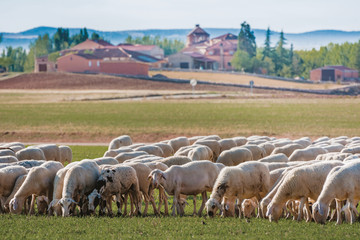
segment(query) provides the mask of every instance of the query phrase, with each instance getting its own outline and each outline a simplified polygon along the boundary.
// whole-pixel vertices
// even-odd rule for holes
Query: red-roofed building
[[[311,71],[310,72],[310,80],[315,81],[330,81],[334,82],[353,81],[359,81],[359,74],[358,70],[349,68],[344,66],[326,66],[324,67],[315,69]]]
[[[196,25],[195,29],[191,31],[188,35],[186,46],[181,52],[168,56],[168,64],[170,68],[196,69],[229,70],[233,70],[231,63],[233,56],[237,49],[237,36],[230,33],[219,36],[210,40],[209,38],[209,34],[204,31],[199,25]]]
[[[106,41],[102,40],[93,40],[87,39],[87,40],[71,48],[73,50],[79,50],[92,49],[105,48],[110,46],[114,46],[112,44]]]

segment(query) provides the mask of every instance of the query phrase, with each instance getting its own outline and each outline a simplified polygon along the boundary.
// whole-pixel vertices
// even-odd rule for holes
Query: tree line
[[[237,70],[254,73],[259,73],[276,76],[291,78],[298,77],[308,79],[311,70],[328,65],[343,65],[360,71],[360,40],[356,43],[350,43],[346,42],[342,44],[336,44],[332,43],[322,47],[318,50],[314,49],[310,50],[294,50],[291,43],[289,48],[285,46],[288,44],[283,31],[280,32],[278,42],[272,46],[271,37],[272,34],[270,28],[267,29],[265,41],[263,47],[257,47],[254,33],[248,23],[242,22],[238,38],[238,47],[231,62],[233,67]]]

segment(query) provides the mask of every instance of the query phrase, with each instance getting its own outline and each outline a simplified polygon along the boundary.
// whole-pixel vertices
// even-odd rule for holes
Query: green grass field
[[[44,140],[58,142],[64,141],[77,142],[109,142],[113,137],[124,134],[129,134],[137,142],[145,141],[152,142],[182,135],[188,136],[212,134],[217,134],[222,137],[258,135],[279,136],[284,136],[292,138],[307,136],[314,138],[320,136],[337,136],[344,135],[351,136],[360,135],[360,98],[335,98],[333,99],[250,99],[246,100],[156,101],[130,102],[78,102],[62,103],[14,104],[0,103],[0,141],[8,141],[15,140],[31,142]]]

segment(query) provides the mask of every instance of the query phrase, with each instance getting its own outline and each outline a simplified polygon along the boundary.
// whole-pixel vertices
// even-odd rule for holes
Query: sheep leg
[[[36,195],[34,194],[33,193],[31,197],[31,201],[29,215],[34,215],[35,213],[35,207]]]
[[[197,215],[196,206],[196,195],[193,195],[193,215]]]
[[[174,195],[173,200],[172,215],[173,216],[175,217],[176,216],[175,212],[175,208],[178,208],[177,204],[178,206],[178,199],[176,199],[180,196]]]
[[[153,194],[153,193],[154,192],[152,188],[150,191],[149,189],[149,199],[152,205],[153,209],[155,215],[158,215],[159,213],[157,210],[155,200]]]
[[[336,200],[336,206],[337,220],[336,225],[340,225],[342,222],[341,210],[342,208],[342,201],[341,201],[337,199]]]
[[[112,196],[109,196],[106,200],[106,207],[108,211],[108,216],[112,217],[113,216],[112,207]]]
[[[298,210],[298,214],[297,221],[301,221],[303,218],[303,210],[305,199],[305,197],[302,197],[300,200],[300,202]]]
[[[163,214],[168,215],[169,215],[168,206],[168,195],[167,197],[166,193],[162,187],[161,189],[162,193],[160,194],[163,196],[165,211],[165,213]],[[160,193],[160,188],[159,190],[159,195]]]
[[[207,201],[207,194],[205,190],[203,193],[202,191],[202,203],[199,210],[198,215],[200,217],[202,216],[202,212],[205,206],[205,204]]]
[[[312,219],[311,214],[310,208],[309,205],[308,198],[306,198],[305,206],[306,216],[306,222],[311,222]]]

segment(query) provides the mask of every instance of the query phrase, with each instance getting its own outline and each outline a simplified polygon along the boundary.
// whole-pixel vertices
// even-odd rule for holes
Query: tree
[[[76,45],[83,42],[87,40],[89,36],[86,28],[82,29],[80,29],[80,33],[72,36],[71,39],[71,41],[72,45]]]
[[[238,38],[238,50],[246,51],[249,55],[250,59],[251,58],[256,56],[256,45],[254,32],[251,30],[250,25],[246,23],[246,21],[242,23],[241,26],[240,32]]]
[[[271,47],[271,40],[270,42],[271,32],[269,26],[266,32],[266,37],[264,45],[264,48],[262,54],[263,52],[263,59],[262,59],[263,61],[265,57],[271,58],[272,53],[273,49]]]
[[[59,51],[68,48],[70,44],[69,29],[58,28],[56,32],[53,37],[54,46],[54,50],[57,51]]]
[[[38,37],[36,41],[30,44],[30,49],[25,62],[24,63],[24,70],[27,71],[33,71],[35,63],[35,58],[38,57],[42,56],[47,55],[52,52],[53,52],[52,43],[51,39],[50,39],[48,34],[46,34],[42,36],[38,36]]]
[[[93,31],[91,38],[91,40],[98,40],[102,39],[99,34],[98,34],[94,32]]]
[[[4,49],[0,59],[0,65],[1,65],[8,69],[8,71],[16,72],[20,72],[24,71],[24,65],[26,58],[26,52],[22,47],[14,48],[10,47],[6,47],[6,51]]]
[[[3,35],[4,34],[0,33],[0,44],[3,40]]]
[[[231,61],[231,64],[236,70],[241,71],[251,72],[253,69],[253,63],[252,59],[246,51],[242,50],[237,50],[234,54],[234,55]]]

